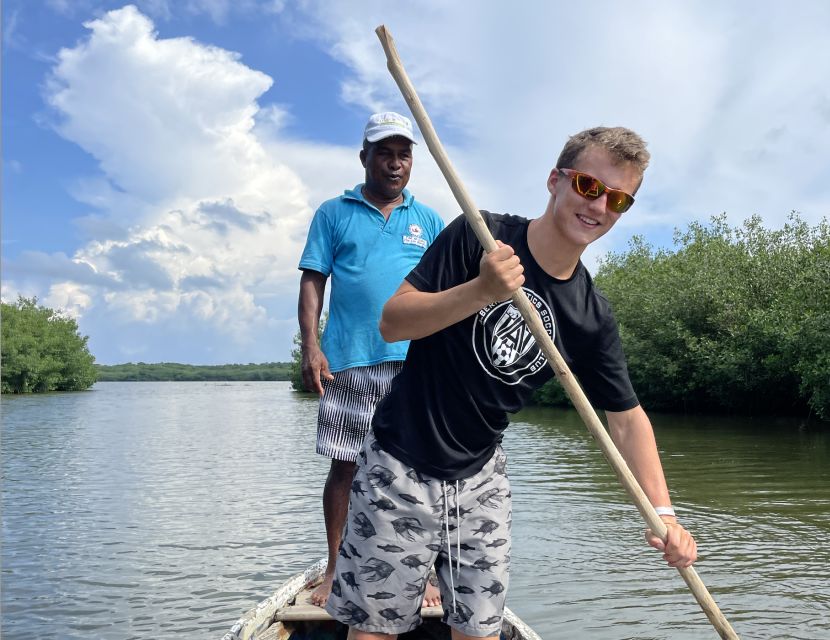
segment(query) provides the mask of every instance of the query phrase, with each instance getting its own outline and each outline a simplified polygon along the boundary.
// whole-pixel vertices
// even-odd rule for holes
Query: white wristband
[[[654,508],[658,516],[671,516],[676,517],[675,509],[671,506],[658,506]]]

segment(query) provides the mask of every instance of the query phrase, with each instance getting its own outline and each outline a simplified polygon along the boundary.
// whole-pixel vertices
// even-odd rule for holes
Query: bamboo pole
[[[651,530],[665,542],[668,529],[659,517],[613,442],[581,388],[545,330],[540,317],[523,290],[519,289],[511,298],[546,357],[548,362],[623,486]],[[383,24],[375,30],[385,51],[388,69],[396,82],[415,119],[427,145],[468,221],[486,252],[492,252],[497,246],[479,211],[456,173],[412,84],[398,55],[391,35]],[[721,637],[726,640],[739,640],[738,636],[724,616],[693,567],[677,568],[707,617]]]

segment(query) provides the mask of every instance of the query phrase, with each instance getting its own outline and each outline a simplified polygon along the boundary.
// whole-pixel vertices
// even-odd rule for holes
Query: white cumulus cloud
[[[102,319],[116,318],[119,324],[157,325],[137,333],[149,342],[164,340],[154,331],[166,322],[201,322],[215,329],[216,340],[249,346],[268,327],[275,302],[296,295],[296,265],[312,210],[304,184],[295,171],[264,148],[254,131],[259,97],[273,84],[269,77],[240,63],[239,55],[186,38],[160,39],[151,21],[131,5],[86,23],[90,35],[75,47],[61,50],[47,86],[47,97],[57,116],[56,130],[95,157],[103,173],[76,185],[76,195],[103,212],[84,221],[92,232],[104,233],[77,250],[73,257],[40,255],[29,259],[30,276],[59,267],[66,276],[49,295],[85,315],[85,328],[93,335],[113,339]],[[263,349],[261,359],[285,350],[282,345]],[[77,264],[87,269],[79,277]]]

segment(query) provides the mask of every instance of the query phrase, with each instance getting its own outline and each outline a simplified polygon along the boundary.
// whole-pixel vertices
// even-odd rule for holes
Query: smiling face
[[[607,196],[604,192],[598,199],[590,200],[579,195],[571,186],[571,179],[555,168],[548,179],[548,188],[551,194],[549,209],[559,239],[581,253],[587,245],[606,234],[623,214],[607,210]],[[610,188],[620,190],[633,195],[640,186],[642,175],[634,165],[619,161],[603,148],[595,146],[590,146],[580,153],[569,168],[589,174],[597,178]]]
[[[412,164],[412,142],[400,136],[395,136],[372,143],[360,153],[360,158],[365,170],[365,192],[368,199],[385,203],[394,201],[398,198],[409,181]]]

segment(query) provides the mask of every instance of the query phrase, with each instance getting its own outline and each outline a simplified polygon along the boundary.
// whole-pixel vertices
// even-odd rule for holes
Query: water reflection
[[[324,554],[320,493],[328,462],[313,453],[316,400],[291,393],[286,383],[108,383],[87,393],[3,398],[2,636],[6,637],[99,638],[220,637],[236,617],[269,594],[281,580]],[[652,415],[676,506],[702,544],[698,571],[736,630],[745,638],[830,638],[827,534],[830,530],[829,434],[788,423]],[[658,554],[643,544],[641,520],[575,412],[530,408],[517,416],[505,439],[514,494],[513,571],[509,604],[545,638],[707,638],[716,636],[677,573],[662,566]]]
[[[743,419],[685,418],[652,416],[674,501],[686,525],[695,532],[702,548],[697,570],[735,629],[746,638],[830,638],[827,603],[830,592],[825,569],[829,556],[824,545],[830,526],[827,432],[799,430],[797,423],[766,424]],[[531,622],[555,618],[549,637],[634,638],[711,638],[714,634],[676,571],[661,567],[655,553],[640,542],[641,521],[576,413],[533,408],[518,415],[507,440],[515,486],[524,485],[524,496],[515,488],[516,513],[525,515],[514,554],[521,552],[528,567],[535,561],[549,572],[541,585],[549,606],[540,603],[524,616]],[[536,594],[533,577],[516,577],[521,589]]]

